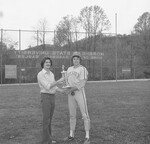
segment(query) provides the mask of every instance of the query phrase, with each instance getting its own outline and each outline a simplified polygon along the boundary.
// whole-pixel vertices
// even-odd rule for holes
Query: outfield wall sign
[[[54,59],[70,59],[70,55],[71,56],[73,52],[69,51],[35,51],[19,50],[13,50],[15,51],[11,51],[10,57],[12,58],[27,59],[37,59],[44,56],[48,56]],[[80,52],[80,53],[84,60],[85,59],[102,59],[102,57],[104,54],[100,52],[82,52],[84,51]]]
[[[131,68],[122,68],[122,73],[130,73],[131,72]]]
[[[12,79],[10,78],[15,79],[17,78],[17,65],[5,65],[5,78],[8,79]]]

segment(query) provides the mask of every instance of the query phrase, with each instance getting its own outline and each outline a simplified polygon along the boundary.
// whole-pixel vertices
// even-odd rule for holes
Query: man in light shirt
[[[54,75],[50,70],[51,65],[52,67],[52,61],[49,57],[45,57],[41,62],[41,66],[42,70],[38,73],[37,78],[40,89],[41,97],[42,108],[43,118],[43,131],[42,140],[42,144],[47,144],[56,143],[56,141],[52,140],[51,124],[52,118],[54,112],[55,104],[55,95],[56,91],[63,92],[63,89],[56,87],[64,81],[64,78],[61,78],[57,81],[55,81],[55,79]]]

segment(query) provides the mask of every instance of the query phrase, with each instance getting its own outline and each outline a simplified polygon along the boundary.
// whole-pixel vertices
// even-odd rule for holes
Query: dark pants
[[[55,104],[55,96],[56,95],[52,94],[41,93],[41,101],[42,105],[43,119],[43,133],[42,140],[42,144],[51,144],[52,138],[51,125],[52,117],[54,112]]]

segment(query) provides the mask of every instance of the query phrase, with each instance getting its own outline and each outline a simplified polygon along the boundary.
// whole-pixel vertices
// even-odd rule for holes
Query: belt
[[[44,93],[40,93],[43,94],[53,96],[56,94]]]

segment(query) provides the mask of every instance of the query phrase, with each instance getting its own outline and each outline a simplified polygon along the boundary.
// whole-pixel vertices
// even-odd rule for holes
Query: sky
[[[117,34],[130,34],[133,29],[134,25],[137,23],[137,19],[145,12],[150,12],[150,0],[0,0],[0,28],[7,29],[13,29],[17,30],[21,29],[26,30],[33,30],[33,27],[36,27],[39,20],[44,18],[48,21],[49,29],[50,31],[54,31],[59,22],[63,19],[62,18],[68,15],[77,16],[79,16],[81,9],[82,9],[87,6],[92,6],[96,5],[101,7],[104,11],[108,18],[111,24],[111,28],[109,32],[114,34],[117,30]],[[115,19],[115,15],[117,15],[117,19]]]
[[[49,26],[49,30],[54,30],[57,24],[61,21],[64,16],[69,15],[78,16],[81,10],[82,9],[86,6],[92,6],[97,5],[101,7],[104,11],[111,23],[111,28],[110,32],[115,32],[115,14],[117,14],[117,33],[120,34],[128,34],[132,31],[134,26],[137,22],[137,19],[145,12],[150,12],[150,0],[0,0],[0,27],[4,29],[27,29],[32,30],[34,26],[36,26],[39,20],[45,18],[47,19]]]

